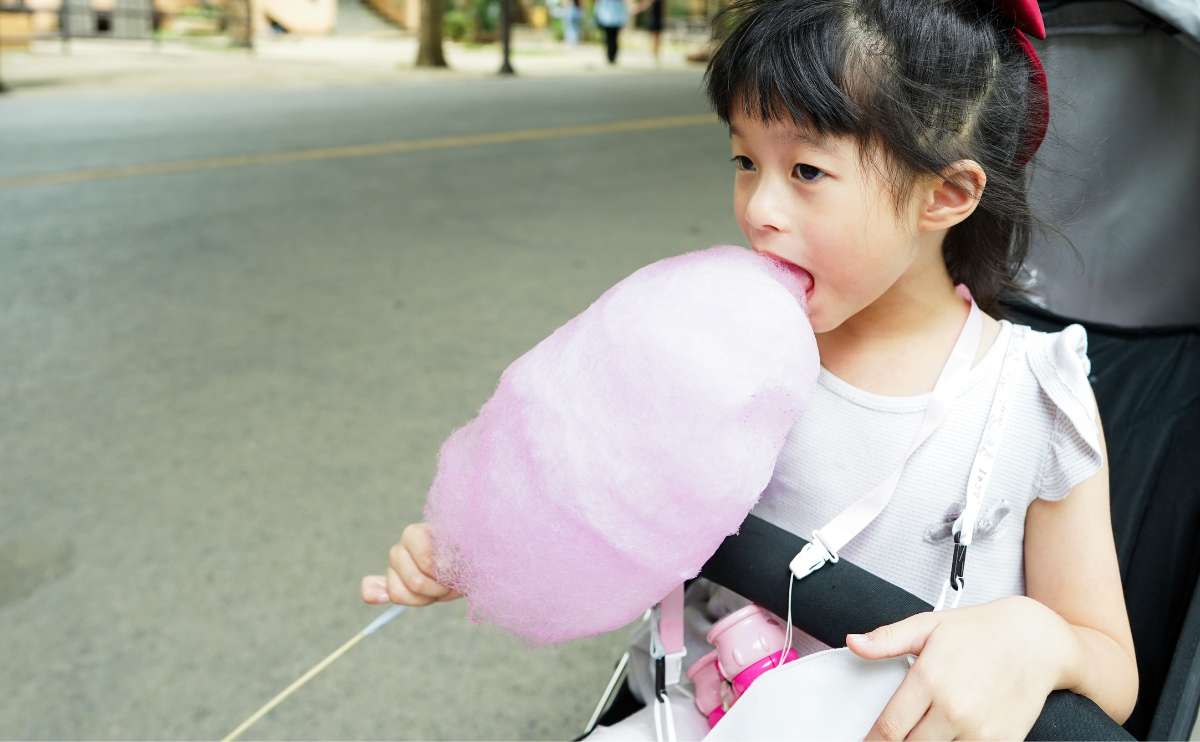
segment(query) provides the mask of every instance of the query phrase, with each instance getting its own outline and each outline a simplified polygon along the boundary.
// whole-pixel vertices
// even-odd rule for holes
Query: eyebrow
[[[812,135],[797,129],[789,133],[788,138],[792,143],[810,146],[832,156],[833,152],[832,147],[825,141],[821,138]],[[730,137],[742,135],[733,124],[729,124],[729,131]]]

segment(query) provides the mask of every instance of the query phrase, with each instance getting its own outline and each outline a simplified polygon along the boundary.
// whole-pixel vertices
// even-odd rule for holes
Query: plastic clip
[[[826,548],[820,539],[818,533],[814,531],[810,542],[805,545],[789,564],[789,568],[796,579],[801,579],[816,571],[826,563],[835,563],[839,561],[839,556],[834,552]]]
[[[954,550],[952,560],[950,578],[950,587],[956,591],[961,590],[965,583],[964,572],[965,574],[965,562],[967,550],[967,545],[960,542],[960,537],[958,533],[954,534]]]
[[[653,664],[655,697],[660,701],[666,701],[667,687],[679,684],[683,673],[683,660],[687,653],[686,646],[681,647],[679,651],[672,653],[667,653],[663,645],[659,631],[658,608],[651,619],[651,635],[650,652]]]

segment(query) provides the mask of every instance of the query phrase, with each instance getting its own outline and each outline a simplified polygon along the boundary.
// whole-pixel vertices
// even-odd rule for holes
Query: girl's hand
[[[1051,609],[1027,597],[1019,596],[971,607],[919,614],[863,635],[847,635],[847,647],[866,659],[880,659],[911,654],[919,655],[907,675],[867,735],[865,739],[1024,739],[1039,715],[1049,694],[1059,686],[1076,639],[1068,623]]]
[[[362,599],[368,604],[381,604],[389,602],[411,606],[422,606],[437,602],[445,602],[461,597],[460,593],[438,583],[434,577],[433,550],[432,539],[428,523],[409,524],[402,533],[401,540],[390,549],[387,576],[373,575],[363,577],[361,584]]]

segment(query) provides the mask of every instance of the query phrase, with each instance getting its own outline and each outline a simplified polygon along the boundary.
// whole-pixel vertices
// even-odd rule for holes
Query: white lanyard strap
[[[964,509],[953,525],[952,529],[954,544],[950,579],[944,583],[934,610],[939,611],[945,607],[949,589],[955,592],[952,607],[958,607],[963,595],[966,551],[973,540],[973,534],[1002,440],[1011,391],[1013,371],[1022,355],[1027,328],[1014,327],[1010,336],[986,422],[968,480]]]
[[[908,450],[893,472],[869,492],[812,535],[812,540],[793,560],[790,566],[797,578],[803,578],[827,562],[836,562],[840,550],[871,523],[885,508],[894,494],[905,465],[915,452],[945,420],[953,402],[966,388],[973,363],[978,350],[982,329],[982,313],[972,299],[966,321],[932,391],[920,426]]]

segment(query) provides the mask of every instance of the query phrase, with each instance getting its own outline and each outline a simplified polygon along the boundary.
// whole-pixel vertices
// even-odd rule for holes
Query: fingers
[[[930,691],[922,681],[919,674],[910,670],[864,739],[871,740],[904,740],[912,729],[920,722],[932,705],[932,697]]]
[[[366,576],[362,578],[360,589],[363,601],[369,604],[376,605],[391,603],[412,606],[425,606],[440,599],[418,594],[408,588],[398,573],[389,567],[387,576],[375,575]]]
[[[931,706],[919,723],[912,730],[906,739],[911,740],[952,740],[956,738],[957,731],[945,716],[936,706]]]
[[[434,602],[435,598],[420,595],[409,589],[395,570],[389,568],[387,578],[387,591],[391,602],[411,606],[424,606]]]
[[[428,523],[420,522],[406,526],[400,542],[407,550],[408,562],[415,566],[416,573],[401,571],[405,584],[417,594],[436,598],[437,602],[447,602],[462,597],[460,593],[441,584],[437,579],[437,571],[434,557],[433,540]]]
[[[907,654],[920,655],[930,635],[938,626],[942,618],[935,612],[926,612],[915,615],[896,623],[882,626],[867,634],[847,634],[847,645],[854,653],[868,659],[878,659],[901,656]]]
[[[435,579],[436,571],[434,560],[433,542],[428,523],[421,522],[410,524],[404,529],[398,546],[402,546],[409,554],[419,571],[431,579]]]
[[[450,589],[440,584],[426,572],[418,567],[414,557],[409,550],[399,545],[392,549],[390,556],[390,569],[396,572],[402,580],[405,587],[415,595],[433,600],[444,597]]]
[[[381,604],[389,602],[412,606],[423,606],[435,602],[446,602],[461,597],[460,593],[439,583],[435,577],[433,544],[428,525],[424,523],[414,523],[406,527],[399,542],[390,549],[387,575],[371,575],[363,578],[360,589],[363,601],[372,604]]]

